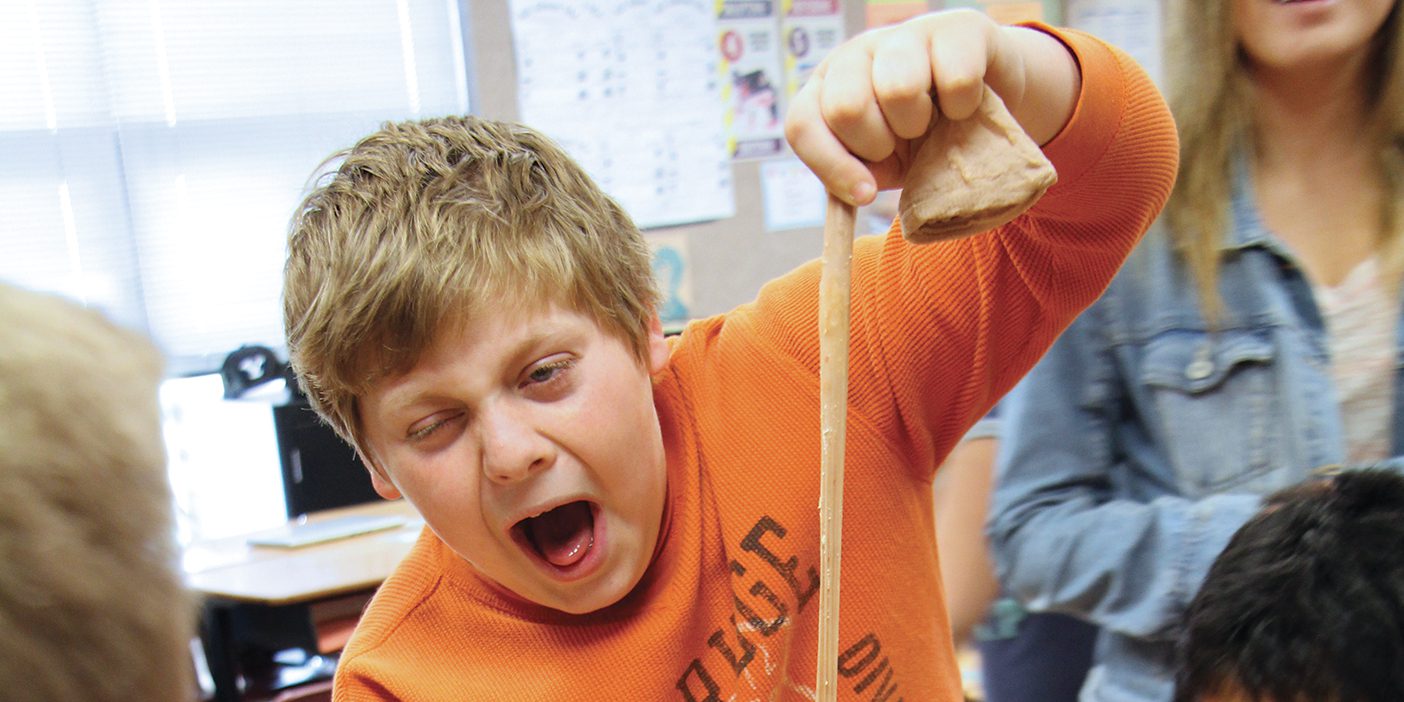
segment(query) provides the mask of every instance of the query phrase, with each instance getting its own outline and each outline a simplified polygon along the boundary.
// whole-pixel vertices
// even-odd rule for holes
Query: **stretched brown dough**
[[[916,244],[973,234],[1009,221],[1030,207],[1056,180],[1056,171],[1009,113],[1000,99],[987,86],[979,109],[971,118],[957,122],[935,117],[931,132],[908,172],[908,185],[900,197],[900,214],[905,236]],[[838,612],[842,522],[843,456],[845,449],[852,238],[854,238],[854,208],[830,194],[824,230],[824,250],[819,299],[821,402],[820,579],[816,697],[819,702],[831,702],[837,699]]]

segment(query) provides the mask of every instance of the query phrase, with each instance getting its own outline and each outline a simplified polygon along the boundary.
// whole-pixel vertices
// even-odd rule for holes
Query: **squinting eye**
[[[427,437],[444,424],[442,421],[435,421],[435,423],[422,428],[410,432],[410,441],[417,441],[422,438]]]
[[[572,365],[572,361],[559,361],[551,363],[545,364],[534,369],[529,373],[528,378],[532,383],[546,383],[556,378],[559,374],[567,369]]]
[[[420,441],[424,439],[440,428],[444,425],[444,421],[436,421],[424,427],[410,432],[408,438],[412,441]]]
[[[427,438],[439,430],[462,416],[462,413],[453,413],[448,415],[437,418],[423,426],[418,428],[411,428],[407,435],[407,439],[411,442],[418,442]]]

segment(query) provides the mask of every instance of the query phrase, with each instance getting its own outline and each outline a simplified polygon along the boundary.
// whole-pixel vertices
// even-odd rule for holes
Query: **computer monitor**
[[[320,419],[305,401],[300,401],[295,394],[294,399],[286,404],[273,406],[275,428],[283,473],[286,507],[289,518],[295,518],[307,513],[370,502],[379,499],[372,486],[368,471],[354,450]]]

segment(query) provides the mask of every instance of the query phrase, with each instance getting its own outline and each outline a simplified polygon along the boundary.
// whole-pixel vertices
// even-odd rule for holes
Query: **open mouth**
[[[580,500],[561,505],[536,516],[523,519],[512,527],[513,539],[528,552],[564,575],[584,569],[595,546],[597,507],[592,503]]]

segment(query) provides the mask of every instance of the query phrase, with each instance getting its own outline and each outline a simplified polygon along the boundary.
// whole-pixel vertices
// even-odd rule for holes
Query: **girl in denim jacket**
[[[1002,584],[1033,610],[1067,612],[1102,627],[1095,660],[1080,698],[1116,702],[1169,701],[1174,693],[1175,646],[1185,608],[1228,538],[1259,509],[1263,495],[1306,478],[1324,464],[1397,461],[1404,452],[1404,416],[1399,389],[1403,351],[1399,285],[1404,264],[1404,22],[1398,0],[1213,0],[1166,3],[1179,17],[1182,37],[1166,45],[1181,52],[1172,98],[1182,137],[1181,175],[1166,214],[1099,301],[1070,328],[1008,399],[989,532]]]

